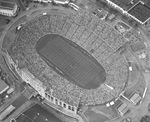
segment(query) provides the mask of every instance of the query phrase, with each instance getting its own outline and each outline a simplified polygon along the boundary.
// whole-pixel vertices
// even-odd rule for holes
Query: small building
[[[139,104],[142,99],[142,97],[138,94],[140,93],[134,92],[130,97],[130,99],[129,100],[135,105]]]
[[[5,91],[9,89],[9,87],[4,81],[0,79],[0,94],[4,93]]]
[[[106,2],[116,9],[120,10],[122,13],[132,18],[141,24],[143,24],[149,20],[150,16],[150,2],[147,2],[139,0],[105,0]]]
[[[105,0],[107,1],[111,1],[112,2],[123,9],[127,11],[137,4],[140,0]]]
[[[136,19],[140,21],[139,22],[144,24],[150,17],[150,8],[141,2],[138,3],[138,4],[133,7],[133,8],[128,11],[128,13]]]
[[[17,12],[17,10],[18,8],[16,3],[8,2],[4,1],[0,1],[0,14],[3,15],[11,17],[11,16],[15,16]]]
[[[125,28],[122,26],[118,24],[117,23],[114,27],[118,32],[122,34],[126,32]]]
[[[127,104],[123,103],[121,103],[117,108],[117,109],[122,117],[124,115],[129,111],[131,110],[129,109]]]
[[[112,14],[108,15],[107,19],[111,21],[114,21],[116,17],[116,15],[115,14]]]
[[[130,30],[131,28],[131,27],[122,21],[120,21],[116,22],[116,24],[114,26],[114,28],[122,34]]]

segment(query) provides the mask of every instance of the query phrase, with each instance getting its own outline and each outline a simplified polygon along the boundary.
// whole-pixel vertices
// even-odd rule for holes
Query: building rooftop
[[[130,101],[132,101],[136,106],[142,99],[142,97],[136,92],[131,96]]]
[[[133,8],[128,11],[129,14],[133,16],[137,19],[143,23],[145,23],[145,21],[147,21],[149,19],[150,15],[150,8],[144,4],[143,5],[140,1],[138,4],[133,7]]]
[[[6,91],[9,87],[4,81],[0,79],[0,94],[1,94]]]
[[[117,5],[123,9],[127,11],[129,10],[139,2],[141,0],[109,0],[112,2]]]
[[[119,112],[121,116],[125,115],[130,109],[129,110],[128,105],[122,102],[117,108],[117,109]]]
[[[0,1],[0,9],[4,9],[13,10],[16,4],[17,3],[8,2],[4,1]]]
[[[106,0],[108,3],[114,6],[123,11],[129,15],[137,21],[141,23],[142,24],[144,24],[150,17],[150,1],[146,1],[145,3],[145,0]]]

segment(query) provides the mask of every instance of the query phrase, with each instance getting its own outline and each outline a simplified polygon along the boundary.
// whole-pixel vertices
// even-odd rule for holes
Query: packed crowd
[[[129,41],[132,46],[133,43],[133,45],[137,43],[142,42],[142,40],[140,36],[136,30],[132,29],[128,31],[124,34],[124,37]]]
[[[79,9],[77,15],[72,17],[76,24],[77,23],[79,25],[84,26],[84,27],[92,32],[102,39],[104,40],[104,42],[108,44],[113,50],[117,50],[120,47],[125,43],[128,41],[119,33],[115,30],[116,29],[112,27],[107,23],[103,20],[102,20],[95,15],[86,11],[82,9]]]
[[[145,24],[144,26],[146,31],[147,36],[150,38],[150,18]]]
[[[92,105],[101,104],[110,100],[120,93],[123,88],[128,76],[127,65],[123,57],[115,52],[126,40],[122,37],[112,28],[93,14],[81,10],[75,15],[69,16],[58,14],[40,16],[35,18],[29,22],[21,29],[14,42],[14,44],[16,47],[14,51],[11,56],[14,60],[18,60],[19,66],[23,68],[27,67],[29,71],[47,86],[53,89],[53,96],[69,104],[73,105],[78,106],[79,102],[83,104]],[[72,40],[72,42],[77,44],[84,49],[96,59],[100,63],[104,66],[107,75],[106,78],[106,83],[101,85],[99,88],[95,89],[87,90],[88,89],[83,89],[75,85],[56,73],[53,69],[46,64],[39,55],[36,50],[36,44],[39,39],[43,36],[47,34],[52,34],[58,34]],[[106,84],[110,85],[114,89],[110,89]]]

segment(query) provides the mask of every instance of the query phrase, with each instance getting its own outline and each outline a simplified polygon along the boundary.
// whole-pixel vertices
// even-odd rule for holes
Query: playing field
[[[61,36],[54,34],[50,34],[52,35],[47,35],[42,37],[38,42],[36,47],[37,51],[42,58],[47,62],[49,66],[58,67],[54,69],[59,69],[58,71],[60,74],[60,71],[63,72],[63,76],[65,75],[69,80],[71,82],[83,88],[88,89],[93,89],[99,87],[100,84],[104,83],[106,77],[104,76],[106,75],[105,72],[104,68],[99,64],[96,64],[95,61],[97,60],[93,61],[87,54],[84,53],[75,46],[73,45],[71,41]]]

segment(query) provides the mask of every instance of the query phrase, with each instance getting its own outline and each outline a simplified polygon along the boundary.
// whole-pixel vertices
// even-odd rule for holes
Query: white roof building
[[[142,97],[136,92],[132,94],[130,98],[130,100],[133,104],[137,105],[142,99]]]
[[[131,109],[129,109],[127,104],[123,103],[121,103],[117,108],[117,109],[122,117],[124,115]]]
[[[17,4],[15,3],[10,2],[0,1],[0,14],[2,15],[11,16],[9,17],[14,16],[15,16],[17,11]]]

